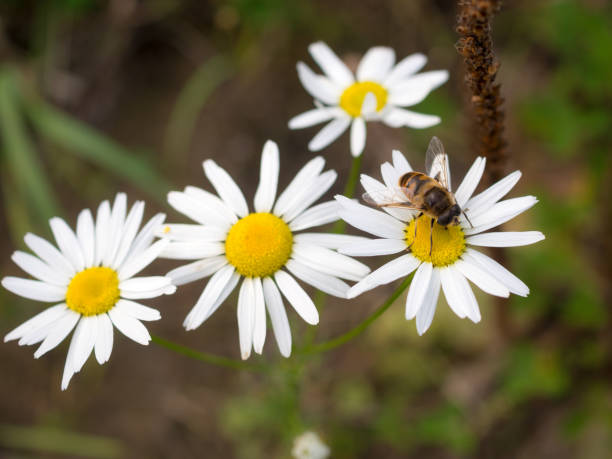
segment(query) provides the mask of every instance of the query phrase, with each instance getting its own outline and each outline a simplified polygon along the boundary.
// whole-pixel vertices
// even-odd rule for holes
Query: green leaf
[[[25,197],[29,212],[38,222],[42,222],[58,214],[58,205],[52,188],[48,180],[42,165],[29,139],[25,124],[20,112],[20,100],[17,86],[15,82],[15,74],[13,69],[6,67],[0,70],[0,132],[2,136],[2,149],[7,167],[20,195]]]
[[[164,144],[164,151],[169,163],[174,164],[181,163],[184,159],[192,139],[197,120],[203,106],[215,89],[231,75],[232,71],[229,64],[225,58],[217,56],[210,59],[200,66],[187,81],[178,96],[168,122]]]
[[[118,441],[111,438],[64,431],[54,428],[32,426],[34,427],[25,427],[6,425],[0,425],[0,445],[4,448],[16,449],[92,458],[114,458],[123,457],[123,447]]]
[[[149,161],[115,142],[84,123],[77,120],[40,100],[28,99],[27,104],[27,112],[36,128],[49,140],[62,146],[77,156],[103,168],[112,174],[127,181],[161,202],[165,202],[165,195],[171,189],[170,185],[153,167]]]

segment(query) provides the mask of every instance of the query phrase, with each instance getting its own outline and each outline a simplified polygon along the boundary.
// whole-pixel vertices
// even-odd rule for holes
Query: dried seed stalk
[[[500,85],[494,83],[500,63],[496,60],[492,47],[491,28],[491,21],[493,17],[501,8],[501,1],[491,0],[460,0],[458,21],[456,29],[460,36],[456,46],[459,53],[463,56],[466,67],[466,81],[471,93],[471,102],[475,112],[480,154],[486,156],[491,181],[496,181],[504,175],[506,161],[505,142],[503,138],[504,124],[504,113],[501,107],[503,99],[500,95]]]

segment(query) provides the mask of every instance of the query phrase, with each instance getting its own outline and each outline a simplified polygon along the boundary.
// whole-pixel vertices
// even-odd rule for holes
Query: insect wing
[[[386,188],[362,194],[362,197],[365,202],[371,205],[379,207],[398,207],[412,209],[420,209],[420,206],[416,206],[410,202],[407,198],[403,188]]]
[[[450,181],[448,156],[445,152],[442,143],[435,135],[431,140],[426,153],[426,174],[435,179],[448,190],[451,191],[451,185]]]

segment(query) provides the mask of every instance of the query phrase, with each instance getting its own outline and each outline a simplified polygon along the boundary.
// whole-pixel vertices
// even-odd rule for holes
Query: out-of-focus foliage
[[[513,230],[541,230],[548,238],[535,246],[508,250],[505,264],[531,287],[531,295],[498,302],[478,295],[484,321],[478,325],[457,319],[441,300],[432,328],[421,338],[405,317],[399,300],[359,338],[320,357],[295,356],[268,373],[247,373],[206,365],[157,348],[137,349],[118,337],[113,360],[103,367],[88,365],[66,394],[56,391],[65,349],[34,362],[28,349],[0,345],[0,455],[77,454],[96,457],[197,457],[287,457],[294,437],[307,430],[317,431],[337,458],[404,457],[607,457],[612,449],[612,346],[611,341],[612,197],[612,12],[609,2],[597,0],[509,1],[493,24],[493,37],[501,68],[499,79],[506,102],[509,169],[521,168],[523,177],[511,195],[536,194],[540,203],[507,227]],[[149,200],[147,212],[169,211],[163,199],[168,189],[204,185],[200,162],[210,156],[233,173],[250,196],[254,193],[259,152],[267,137],[279,141],[284,183],[312,154],[305,150],[312,131],[289,132],[286,121],[312,104],[296,78],[295,61],[308,60],[307,44],[324,39],[350,63],[370,45],[394,46],[399,58],[420,50],[430,57],[426,70],[449,68],[452,78],[414,110],[441,115],[443,123],[423,131],[371,127],[362,169],[373,176],[394,147],[405,152],[414,168],[421,169],[425,147],[433,134],[443,139],[453,159],[453,177],[460,177],[475,156],[461,62],[454,49],[455,2],[282,0],[181,1],[175,0],[10,0],[0,3],[0,106],[2,229],[14,238],[2,243],[2,276],[18,273],[8,260],[26,231],[49,233],[44,221],[58,212],[74,222],[77,210],[112,196],[119,187]],[[159,305],[164,318],[153,331],[200,350],[236,357],[235,298],[199,330],[186,334],[179,325],[204,284],[195,283]],[[364,318],[393,291],[391,285],[350,301],[329,301],[322,314],[317,340],[337,336]],[[0,289],[0,333],[4,334],[38,309]],[[348,173],[348,135],[322,153],[340,177],[335,192],[341,191]],[[273,364],[279,359],[273,345],[266,346],[263,359]],[[176,266],[160,261],[156,273]],[[297,342],[306,329],[294,323]],[[383,260],[365,260],[373,268]]]

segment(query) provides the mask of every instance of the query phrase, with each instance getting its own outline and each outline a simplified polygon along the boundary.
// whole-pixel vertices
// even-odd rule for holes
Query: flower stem
[[[333,349],[351,340],[359,335],[367,328],[391,306],[410,284],[412,276],[408,276],[384,303],[361,323],[341,336],[335,338],[312,346],[307,347],[299,351],[302,354],[309,354],[322,353]]]
[[[362,155],[354,157],[352,162],[348,180],[343,191],[343,195],[349,198],[353,198],[358,181],[361,167]],[[327,295],[320,290],[315,293],[314,302],[319,312],[324,308]],[[315,339],[318,327],[311,327],[306,333],[304,338],[305,346],[309,346]],[[332,228],[332,233],[337,234],[344,234],[347,223],[341,219],[336,222]]]
[[[352,163],[350,173],[343,192],[344,197],[353,198],[355,191],[359,178],[360,168],[361,170],[362,155],[354,157]],[[332,233],[339,234],[343,234],[347,223],[340,219],[334,225],[332,229]]]
[[[154,343],[171,351],[199,361],[215,365],[239,370],[258,371],[266,371],[268,366],[265,364],[260,363],[256,364],[228,358],[202,352],[193,349],[158,336],[152,335],[151,338]]]

